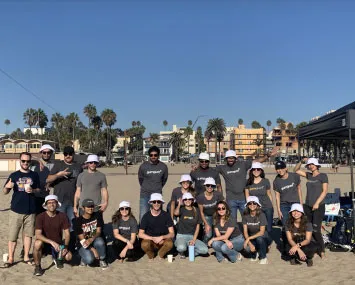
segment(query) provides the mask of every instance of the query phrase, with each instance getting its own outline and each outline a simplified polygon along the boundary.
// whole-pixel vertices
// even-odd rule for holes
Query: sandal
[[[28,265],[33,266],[35,265],[33,261],[29,259],[30,260],[23,260],[22,262]]]
[[[15,263],[5,262],[4,264],[4,268],[9,268],[13,266],[14,264]]]

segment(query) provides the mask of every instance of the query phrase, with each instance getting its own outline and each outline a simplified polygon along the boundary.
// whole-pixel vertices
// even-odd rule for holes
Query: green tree
[[[213,118],[208,121],[208,124],[206,130],[208,133],[212,134],[215,139],[215,156],[217,162],[217,141],[220,140],[222,141],[224,136],[226,132],[226,127],[225,122],[223,119],[219,118]],[[220,147],[220,143],[219,141],[219,145]]]
[[[72,139],[74,143],[75,140],[75,134],[77,126],[80,120],[78,114],[74,112],[72,112],[68,114],[65,119],[65,124],[66,126],[69,130],[72,135]]]
[[[88,119],[88,128],[87,133],[88,137],[89,145],[90,150],[92,151],[93,146],[91,134],[90,129],[92,125],[92,121],[95,116],[97,116],[97,111],[96,106],[92,105],[94,104],[89,104],[84,107],[83,111],[85,115]]]
[[[9,136],[11,139],[22,139],[24,138],[24,134],[18,127],[16,130],[12,132]]]
[[[271,120],[268,120],[266,123],[266,124],[268,128],[268,132],[269,134],[269,129],[272,124]]]
[[[287,130],[291,133],[295,131],[293,130],[295,130],[293,125],[291,122],[287,124]]]
[[[101,114],[102,121],[103,121],[107,128],[108,129],[107,134],[107,141],[106,143],[107,147],[107,151],[106,156],[108,161],[111,161],[111,148],[112,150],[111,141],[111,131],[112,127],[116,122],[117,121],[116,117],[117,117],[115,112],[111,109],[104,109]]]
[[[296,125],[296,131],[298,132],[300,128],[306,126],[307,124],[307,122],[303,121],[301,122],[300,123]]]
[[[251,127],[254,129],[262,128],[261,124],[257,121],[254,120],[253,122],[252,120]]]
[[[198,153],[201,153],[203,149],[204,144],[204,140],[202,131],[202,127],[200,126],[198,126],[195,134],[195,139],[197,143],[198,147]]]
[[[193,129],[189,126],[187,126],[184,131],[184,134],[186,139],[188,151],[189,155],[190,153],[189,145],[190,137],[193,133]]]
[[[136,121],[137,128],[138,127],[142,126],[141,125],[141,122],[140,121]]]
[[[210,130],[206,130],[204,134],[205,137],[207,142],[207,153],[210,153],[209,145],[211,140],[212,140],[213,136],[213,134]]]
[[[172,159],[173,157],[177,161],[179,160],[179,156],[182,151],[184,147],[186,142],[184,137],[183,133],[179,132],[173,132],[170,136],[169,140],[169,144],[172,145],[173,149]]]
[[[132,121],[131,123],[132,127],[134,127],[138,124],[137,123],[136,121]]]
[[[150,133],[149,135],[151,139],[151,143],[152,145],[156,145],[159,141],[159,134],[157,133]]]
[[[238,121],[238,125],[243,125],[243,119],[239,118]]]
[[[99,141],[99,137],[101,129],[101,128],[103,124],[102,120],[100,116],[95,116],[94,118],[93,116],[91,123],[94,128],[96,137],[95,144],[94,144],[96,148],[97,148]]]
[[[56,139],[54,140],[57,142],[59,150],[60,149],[62,148],[63,135],[64,121],[64,117],[59,113],[54,113],[51,118],[52,127],[53,127],[55,134]]]
[[[193,123],[192,120],[188,120],[188,126],[191,127]]]
[[[168,121],[166,120],[163,121],[164,130],[166,130],[167,124],[168,126]]]
[[[29,138],[33,137],[32,136],[32,125],[33,127],[36,123],[36,110],[32,108],[27,108],[23,115],[23,119],[27,125],[28,125],[30,129]]]
[[[11,123],[9,119],[5,119],[4,123],[6,128],[6,135],[7,133],[8,127]]]

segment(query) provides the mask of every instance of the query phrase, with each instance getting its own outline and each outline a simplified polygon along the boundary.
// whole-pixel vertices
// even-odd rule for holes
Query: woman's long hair
[[[247,186],[250,185],[251,185],[255,182],[254,181],[253,169],[250,169],[249,172],[249,176],[247,182]],[[265,174],[263,169],[261,169],[260,177],[263,178],[265,178]]]
[[[216,225],[219,223],[220,219],[220,215],[218,213],[218,205],[219,205],[223,204],[225,207],[226,208],[225,221],[228,221],[230,217],[231,211],[230,212],[230,207],[228,205],[225,201],[220,201],[218,202],[217,202],[215,211],[213,215],[213,224]]]
[[[122,216],[119,209],[114,213],[114,215],[112,217],[112,224],[114,224],[118,222],[122,217]],[[132,211],[130,207],[129,209],[129,213],[128,214],[129,218],[135,218],[133,214],[132,215]]]
[[[302,214],[299,229],[298,227],[296,233],[297,231],[298,236],[302,236],[302,240],[304,240],[306,233],[307,226],[308,220],[306,216],[307,215]],[[292,238],[295,242],[295,237],[293,233],[296,228],[294,224],[295,220],[296,219],[292,216],[292,212],[290,212],[289,215],[289,217],[286,223],[286,227],[289,229],[292,234]],[[297,240],[296,242],[298,242]]]
[[[250,210],[248,204],[245,208],[244,213],[243,211],[243,216],[247,216],[250,215]],[[261,212],[261,209],[259,205],[257,205],[256,212],[256,216],[259,216]]]

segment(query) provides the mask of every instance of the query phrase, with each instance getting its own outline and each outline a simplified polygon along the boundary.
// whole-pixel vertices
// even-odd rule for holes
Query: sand
[[[120,264],[116,262],[112,263],[108,269],[103,271],[99,268],[84,268],[76,266],[65,265],[64,269],[58,270],[53,267],[49,268],[42,277],[33,276],[34,268],[23,263],[19,263],[8,269],[0,268],[0,284],[115,284],[124,282],[124,284],[153,284],[157,285],[170,284],[230,284],[235,283],[254,284],[258,283],[269,284],[325,284],[355,284],[354,262],[355,258],[354,253],[338,253],[328,252],[325,261],[315,256],[313,268],[307,268],[304,264],[300,266],[292,266],[280,259],[280,254],[274,243],[271,251],[268,255],[269,265],[260,265],[245,259],[234,264],[228,262],[218,263],[214,256],[206,257],[197,257],[194,263],[187,260],[174,260],[173,264],[166,261],[149,263],[146,256],[136,262]],[[123,167],[113,168],[104,168],[99,170],[106,174],[109,186],[110,204],[104,215],[105,222],[109,223],[112,215],[117,208],[120,201],[127,200],[131,202],[134,213],[138,218],[139,202],[139,186],[137,176],[138,166],[133,166],[128,169],[129,174],[125,176]],[[12,195],[2,195],[0,201],[0,254],[7,252],[8,220],[8,209]],[[350,191],[350,177],[348,168],[340,168],[339,173],[335,174],[331,173],[330,169],[321,169],[329,175],[329,188],[331,193],[338,187],[342,193]],[[173,167],[169,166],[169,178],[163,193],[164,199],[169,200],[172,189],[176,187],[181,174],[189,173],[189,167],[184,165],[177,165]],[[42,266],[45,270],[52,264],[49,256],[42,260]],[[272,181],[275,175],[272,167],[266,169],[266,176]],[[8,174],[0,171],[0,182],[2,186]],[[16,261],[20,261],[19,256],[20,240],[15,255]],[[305,190],[305,182],[302,178],[302,189]]]

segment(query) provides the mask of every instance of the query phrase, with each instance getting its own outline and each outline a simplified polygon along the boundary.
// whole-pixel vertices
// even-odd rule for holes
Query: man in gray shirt
[[[81,173],[78,177],[76,185],[76,189],[74,201],[74,212],[77,218],[79,217],[78,206],[78,202],[80,202],[80,207],[85,199],[90,199],[94,201],[95,205],[98,205],[98,208],[94,210],[103,213],[107,209],[109,197],[107,189],[107,182],[105,174],[97,171],[97,166],[99,162],[97,155],[89,155],[85,163],[89,166],[87,172]]]
[[[159,161],[160,149],[156,146],[151,146],[148,151],[149,157],[149,161],[143,162],[139,169],[138,174],[138,178],[140,186],[140,221],[145,213],[149,211],[150,207],[149,201],[151,193],[162,193],[162,189],[166,183],[168,178],[168,170],[167,165]]]

